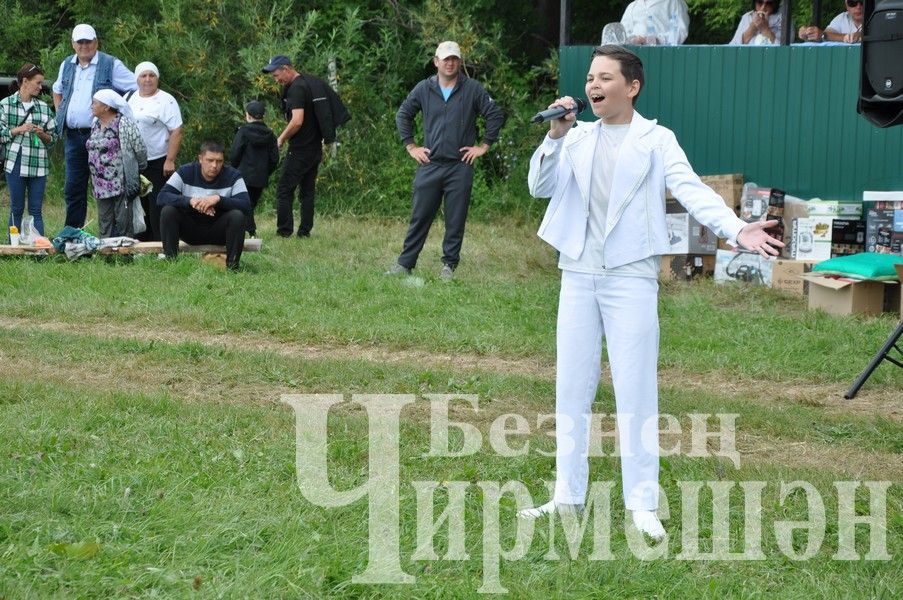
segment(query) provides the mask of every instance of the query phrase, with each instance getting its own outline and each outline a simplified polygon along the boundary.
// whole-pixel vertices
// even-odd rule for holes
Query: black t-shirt
[[[301,127],[289,140],[289,149],[293,151],[322,151],[322,135],[314,111],[311,93],[300,74],[291,83],[284,87],[282,100],[285,119],[290,122],[293,109],[304,109],[304,120]]]

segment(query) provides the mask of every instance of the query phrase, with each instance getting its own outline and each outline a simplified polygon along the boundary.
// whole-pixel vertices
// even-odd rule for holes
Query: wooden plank
[[[132,246],[127,247],[105,248],[98,250],[98,254],[148,254],[163,253],[162,242],[140,242]],[[28,246],[22,246],[0,245],[0,255],[49,255],[58,253],[54,248],[39,248]],[[226,252],[225,246],[217,245],[190,245],[180,241],[179,252],[205,254]],[[259,252],[262,246],[262,241],[258,238],[244,239],[244,252]]]
[[[56,250],[53,248],[39,248],[23,246],[0,245],[0,255],[40,255],[55,254]]]

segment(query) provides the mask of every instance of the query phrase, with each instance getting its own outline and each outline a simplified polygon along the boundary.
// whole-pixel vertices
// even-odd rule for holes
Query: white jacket
[[[602,262],[607,270],[655,255],[667,254],[670,248],[665,215],[665,190],[670,189],[675,198],[701,223],[733,245],[739,232],[745,225],[713,190],[702,182],[692,169],[673,132],[634,112],[631,123],[616,160],[606,220]],[[579,122],[562,138],[554,140],[547,136],[531,158],[528,183],[532,197],[551,199],[538,232],[538,236],[569,258],[578,259],[584,249],[589,213],[591,171],[600,128],[598,122]]]

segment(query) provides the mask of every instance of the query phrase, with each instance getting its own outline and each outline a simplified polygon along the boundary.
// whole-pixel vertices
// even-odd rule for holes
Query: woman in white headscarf
[[[159,89],[159,71],[155,64],[146,61],[138,64],[135,70],[138,86],[138,92],[129,94],[127,98],[147,148],[148,158],[147,167],[141,172],[153,185],[152,192],[142,199],[149,224],[147,235],[142,238],[148,240],[161,240],[159,227],[160,209],[156,203],[157,195],[176,168],[176,161],[182,137],[182,118],[179,105],[173,96],[165,91]]]
[[[127,103],[118,93],[109,89],[101,89],[94,94],[91,107],[94,119],[90,136],[86,143],[94,194],[97,203],[100,237],[133,236],[132,215],[132,202],[137,201],[140,184],[139,171],[146,166],[147,158],[146,147]]]

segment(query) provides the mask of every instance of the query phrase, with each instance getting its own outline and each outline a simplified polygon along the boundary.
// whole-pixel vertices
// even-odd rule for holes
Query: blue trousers
[[[88,129],[78,130],[66,128],[65,133],[65,176],[64,195],[66,206],[66,212],[65,225],[80,228],[84,226],[87,212],[87,189],[90,175],[86,143],[91,133]]]
[[[42,207],[46,184],[47,176],[35,177],[22,177],[20,173],[21,153],[17,158],[12,172],[5,174],[10,194],[10,214],[8,225],[15,226],[21,231],[22,219],[25,209],[26,193],[27,195],[28,212],[34,219],[34,225],[40,235],[44,236],[44,226],[42,214]]]

